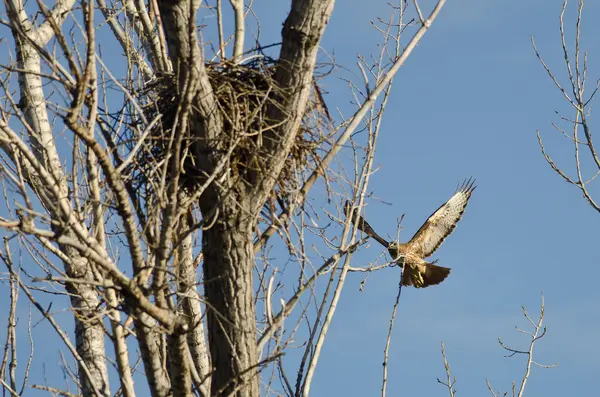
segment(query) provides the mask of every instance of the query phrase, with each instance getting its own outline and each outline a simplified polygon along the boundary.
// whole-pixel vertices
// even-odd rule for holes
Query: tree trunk
[[[88,285],[67,283],[67,291],[72,294],[71,299],[72,310],[74,311],[76,348],[78,353],[87,367],[91,375],[90,380],[84,370],[79,366],[79,376],[83,396],[97,396],[95,390],[107,397],[112,395],[109,385],[104,338],[105,334],[101,319],[97,310],[99,302],[96,291]],[[74,266],[64,264],[70,277],[93,280],[88,260],[79,256],[72,248],[61,247],[71,258]],[[80,275],[77,270],[86,272]]]
[[[34,41],[41,46],[45,45],[54,35],[51,28],[46,23],[36,30],[29,20],[21,3],[12,1],[7,3],[7,9],[13,23],[13,34],[17,51],[17,65],[23,72],[19,73],[20,106],[29,129],[29,140],[36,158],[51,172],[63,196],[67,197],[69,193],[60,158],[55,145],[53,127],[47,113],[43,80],[39,74],[41,70],[41,61],[39,53],[29,40]],[[99,300],[95,288],[85,284],[67,284],[67,289],[72,294],[71,299],[72,309],[75,314],[76,349],[90,373],[91,379],[86,376],[80,365],[79,372],[83,396],[111,396],[109,384],[104,341],[104,329],[97,311]],[[65,262],[66,276],[76,279],[93,279],[89,262],[74,249],[62,245],[61,249],[71,262]],[[44,194],[40,199],[55,221],[62,222],[61,213],[54,208],[54,203]],[[30,180],[31,189],[43,192],[45,187],[37,185],[35,180]],[[64,2],[63,6],[70,9],[70,2]],[[68,235],[70,230],[61,230]],[[27,35],[28,40],[21,35]]]
[[[178,231],[179,236],[187,236],[181,240],[178,249],[178,264],[177,268],[178,282],[178,305],[181,311],[187,318],[192,327],[190,331],[187,335],[187,339],[192,359],[192,364],[195,368],[202,383],[196,385],[202,396],[210,396],[211,372],[204,328],[204,321],[200,295],[198,292],[196,277],[196,269],[194,263],[193,240],[193,236],[190,232],[190,227],[193,223],[193,219],[189,219],[184,222]]]
[[[203,232],[204,276],[207,310],[208,332],[212,366],[216,369],[212,379],[211,395],[228,395],[235,391],[235,396],[259,396],[259,382],[256,365],[257,361],[255,308],[253,294],[253,269],[255,261],[253,249],[253,215],[244,204],[230,198],[220,202],[218,220],[212,227]]]

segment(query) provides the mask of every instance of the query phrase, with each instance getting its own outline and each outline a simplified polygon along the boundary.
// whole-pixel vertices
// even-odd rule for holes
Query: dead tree
[[[560,15],[559,25],[561,41],[560,48],[564,61],[564,73],[560,73],[550,67],[544,60],[537,48],[533,37],[532,43],[536,55],[547,75],[565,100],[568,107],[568,112],[556,111],[560,121],[551,123],[557,133],[566,139],[567,145],[572,148],[574,160],[572,166],[565,166],[556,162],[551,155],[546,147],[539,131],[537,133],[538,140],[541,151],[546,161],[555,172],[564,180],[579,189],[584,197],[593,209],[600,212],[600,204],[594,196],[590,187],[592,183],[600,173],[600,156],[596,150],[593,138],[590,113],[593,100],[600,87],[600,79],[596,79],[591,87],[588,81],[588,61],[587,52],[581,48],[580,42],[581,36],[581,27],[584,5],[584,0],[578,0],[576,17],[574,23],[573,44],[569,45],[569,40],[568,26],[565,22],[565,15],[568,5],[568,0],[564,0]]]
[[[528,347],[517,349],[505,344],[500,337],[497,341],[506,354],[505,357],[510,358],[514,356],[526,356],[526,360],[519,386],[515,380],[511,385],[511,393],[496,391],[488,379],[484,380],[488,391],[493,397],[504,397],[508,396],[517,397],[523,397],[528,382],[530,378],[532,367],[551,368],[558,366],[558,363],[548,365],[540,363],[534,360],[534,348],[537,342],[541,340],[546,334],[548,328],[544,325],[545,307],[543,294],[541,298],[540,315],[536,320],[530,316],[524,306],[522,306],[522,313],[528,323],[529,330],[523,329],[516,325],[515,328],[520,334],[525,335],[528,340]],[[457,393],[457,378],[451,374],[451,368],[447,357],[444,341],[441,344],[441,350],[445,372],[445,380],[437,379],[437,382],[447,389],[449,397],[455,397]]]
[[[323,73],[316,68],[319,45],[334,7],[334,0],[293,0],[274,52],[246,43],[253,3],[236,0],[207,5],[199,1],[127,0],[120,2],[58,0],[49,8],[41,0],[34,5],[18,0],[5,0],[3,35],[12,39],[0,43],[8,52],[1,65],[0,142],[2,153],[2,177],[7,209],[0,218],[6,237],[0,255],[7,269],[11,309],[15,304],[19,289],[56,331],[77,364],[78,372],[73,381],[82,396],[136,396],[132,373],[139,357],[152,396],[256,396],[266,394],[308,395],[317,362],[349,269],[351,252],[361,243],[338,206],[349,198],[356,208],[364,202],[380,123],[393,78],[441,10],[443,0],[425,17],[416,2],[391,7],[391,19],[376,24],[382,35],[381,52],[372,58],[359,60],[364,82],[350,86],[357,104],[354,114],[333,116],[318,85]],[[16,354],[16,310],[10,310],[1,384],[8,394],[19,395],[28,385],[26,376],[19,380],[7,357]],[[46,305],[53,300],[37,287],[41,284],[68,295],[76,326],[74,344]],[[281,357],[303,320],[310,325],[303,356],[294,379],[287,377]],[[331,206],[315,212],[305,200],[318,179],[325,180]],[[269,246],[285,247],[294,266],[285,282],[282,268],[269,260]],[[332,162],[348,142],[352,164],[350,175]],[[198,12],[214,14],[215,26],[197,27]],[[109,384],[109,359],[114,361],[119,386]],[[58,385],[35,385],[39,389],[68,396]],[[307,234],[322,241],[318,252],[310,251]],[[321,297],[312,290],[318,278],[328,286]],[[232,6],[233,21],[225,20],[225,6]],[[339,225],[333,231],[324,227],[328,218]],[[315,312],[306,312],[307,302],[319,307]],[[410,5],[414,19],[404,17]],[[407,27],[411,35],[400,41]],[[209,42],[209,28],[217,32]]]

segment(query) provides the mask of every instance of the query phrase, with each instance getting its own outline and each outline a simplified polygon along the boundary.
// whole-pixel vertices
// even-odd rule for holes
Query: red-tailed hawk
[[[370,225],[359,215],[355,208],[353,222],[358,217],[357,228],[386,247],[394,260],[403,268],[402,285],[422,288],[441,283],[448,275],[452,269],[435,265],[436,261],[427,263],[424,259],[432,255],[456,226],[462,215],[473,192],[476,187],[474,179],[469,179],[459,186],[453,196],[433,213],[411,239],[408,243],[388,242],[376,233]],[[350,208],[350,203],[346,201],[345,212],[347,216]]]

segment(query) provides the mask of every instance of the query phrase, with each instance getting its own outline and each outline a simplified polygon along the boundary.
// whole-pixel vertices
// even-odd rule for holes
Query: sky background
[[[449,198],[459,182],[472,175],[479,183],[461,223],[435,255],[442,265],[454,268],[445,283],[423,290],[404,288],[390,351],[388,395],[447,396],[447,392],[435,379],[445,377],[439,342],[444,341],[459,396],[487,395],[486,377],[496,390],[509,391],[513,380],[520,384],[526,356],[505,358],[497,337],[517,348],[528,348],[529,339],[515,330],[515,325],[530,330],[520,308],[525,306],[533,318],[538,318],[542,291],[545,297],[547,334],[535,347],[535,361],[546,364],[558,363],[559,367],[549,369],[533,368],[527,388],[527,396],[596,395],[600,347],[594,337],[600,330],[598,281],[600,256],[597,229],[599,215],[588,205],[578,190],[562,181],[542,159],[535,132],[540,130],[553,157],[570,172],[574,171],[572,145],[552,129],[551,122],[559,121],[554,110],[574,115],[537,60],[530,41],[532,35],[546,61],[566,84],[558,21],[562,2],[554,0],[526,1],[517,0],[499,1],[449,0],[429,32],[397,75],[378,142],[375,163],[380,169],[371,179],[369,190],[391,207],[375,199],[367,202],[366,217],[379,233],[394,238],[397,217],[406,212],[401,240],[407,240],[439,205]],[[314,395],[380,395],[383,351],[398,280],[397,268],[371,275],[364,292],[357,292],[362,275],[350,274],[311,390]],[[390,15],[386,1],[338,1],[321,46],[357,76],[356,55],[376,54],[380,37],[369,21]],[[600,74],[600,53],[597,46],[600,29],[594,21],[600,11],[597,2],[585,5],[582,32],[582,48],[589,50],[589,87],[593,87]],[[257,2],[262,30],[278,34],[288,2]],[[350,97],[343,84],[331,79],[324,83],[328,105],[350,110]],[[573,44],[576,4],[573,0],[565,16],[569,43]],[[360,265],[360,258],[375,259],[382,249],[374,243],[356,255],[353,264]],[[432,8],[434,1],[420,2],[424,14]]]
[[[560,363],[556,369],[533,368],[526,394],[532,396],[596,395],[600,349],[595,337],[600,332],[598,224],[600,217],[585,201],[580,192],[560,179],[543,160],[535,135],[538,129],[546,139],[548,152],[571,173],[573,169],[572,145],[552,129],[551,122],[558,121],[555,109],[573,115],[535,57],[529,37],[533,35],[544,58],[564,83],[566,78],[558,27],[561,0],[449,0],[437,20],[396,77],[378,141],[375,164],[380,169],[371,177],[370,189],[380,200],[367,200],[366,218],[380,234],[395,237],[397,216],[406,213],[401,240],[408,240],[427,217],[454,192],[457,184],[467,177],[476,177],[478,186],[460,225],[436,253],[441,265],[453,268],[451,275],[443,284],[422,290],[403,289],[389,357],[388,396],[445,396],[447,392],[435,379],[445,377],[439,342],[444,340],[459,396],[486,396],[486,377],[497,390],[509,391],[513,380],[520,384],[526,357],[505,358],[497,337],[518,348],[527,348],[529,340],[515,331],[515,325],[529,329],[520,309],[522,305],[537,319],[542,291],[545,296],[547,336],[536,345],[535,360],[545,364]],[[363,292],[357,292],[364,275],[350,274],[312,386],[312,395],[372,396],[380,394],[383,351],[398,281],[398,268],[372,274]],[[380,37],[369,21],[389,16],[387,1],[339,1],[320,46],[350,71],[338,70],[321,85],[330,109],[338,107],[349,115],[351,97],[342,78],[359,78],[355,56],[375,54]],[[600,29],[596,21],[600,6],[592,1],[585,7],[582,32],[582,48],[590,50],[588,74],[591,88],[600,74],[600,52],[597,45]],[[261,19],[262,45],[277,41],[290,2],[278,0],[255,0],[255,10]],[[37,344],[34,376],[60,386],[57,353],[65,348],[57,341]],[[382,249],[373,244],[356,254],[353,264],[374,260]],[[569,43],[573,43],[575,1],[566,14]],[[56,313],[68,330],[72,321],[69,313]],[[35,321],[38,339],[49,327]],[[421,1],[422,11],[428,14],[434,1]],[[23,298],[20,309],[22,323],[26,320],[27,306]],[[106,51],[107,62],[121,54]],[[591,187],[599,198],[600,189]]]

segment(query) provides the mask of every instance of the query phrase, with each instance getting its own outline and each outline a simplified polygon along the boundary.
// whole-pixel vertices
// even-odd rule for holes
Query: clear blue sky
[[[564,101],[545,74],[532,50],[529,36],[533,35],[548,63],[565,77],[558,31],[561,0],[449,0],[438,19],[397,76],[380,135],[375,163],[380,169],[371,179],[370,190],[392,206],[373,200],[368,203],[367,219],[383,235],[395,236],[395,217],[406,213],[402,238],[407,240],[465,177],[474,176],[479,185],[458,228],[435,255],[443,266],[453,267],[452,274],[443,284],[423,290],[404,289],[390,353],[388,396],[443,396],[447,393],[435,380],[444,377],[439,341],[444,341],[460,396],[486,396],[485,378],[489,378],[496,389],[509,392],[512,379],[520,383],[525,357],[504,358],[496,338],[524,349],[529,341],[516,333],[514,326],[528,327],[520,312],[522,304],[537,317],[542,290],[546,300],[547,335],[536,347],[536,361],[547,364],[559,362],[558,368],[533,370],[526,394],[547,396],[592,395],[597,389],[599,346],[593,338],[600,332],[599,279],[600,247],[597,242],[600,215],[592,210],[575,188],[564,183],[543,161],[534,133],[539,129],[548,139],[549,151],[571,171],[573,154],[567,140],[557,139],[550,123],[557,120],[553,110],[567,110]],[[383,350],[398,279],[397,268],[371,275],[364,293],[357,292],[362,275],[350,274],[312,389],[313,395],[371,396],[380,394]],[[368,21],[389,15],[386,1],[339,0],[322,43],[323,50],[335,54],[337,62],[355,72],[356,54],[374,54],[379,37]],[[276,40],[290,2],[278,0],[257,0],[255,5],[263,31],[263,45]],[[590,82],[600,76],[600,52],[597,45],[600,27],[594,25],[600,6],[590,1],[584,15],[583,45],[590,50]],[[36,383],[42,383],[42,361],[46,360],[46,374],[57,375],[58,351],[66,349],[58,342],[43,343],[37,341]],[[350,77],[341,72],[323,83],[329,107],[349,109],[350,96],[336,77]],[[355,260],[373,260],[381,251],[379,246],[364,247]],[[69,313],[58,314],[69,330],[72,322]],[[429,13],[433,0],[421,2],[422,11]],[[49,329],[40,323],[34,331],[38,337]],[[21,322],[25,322],[26,304],[22,295]],[[63,383],[54,377],[47,382],[60,387]],[[574,25],[572,1],[568,27]]]
[[[545,295],[547,335],[536,347],[535,359],[543,364],[560,363],[556,369],[533,368],[526,394],[547,396],[592,395],[597,389],[599,347],[591,336],[600,332],[598,227],[600,216],[589,207],[578,190],[562,181],[546,164],[539,150],[535,133],[539,129],[548,139],[548,149],[569,170],[573,169],[571,145],[564,139],[558,139],[550,123],[557,120],[554,110],[568,111],[560,93],[555,89],[535,57],[529,38],[533,35],[547,62],[565,78],[558,25],[561,0],[507,1],[449,0],[440,16],[397,77],[384,120],[374,163],[382,168],[371,179],[370,190],[392,207],[373,200],[366,210],[368,221],[381,233],[395,236],[395,217],[405,213],[403,238],[408,240],[431,212],[450,196],[461,179],[474,175],[479,185],[459,226],[434,257],[454,270],[444,284],[424,290],[404,289],[390,354],[388,395],[447,396],[435,378],[445,376],[439,345],[444,340],[460,396],[487,395],[486,377],[497,390],[510,391],[512,379],[520,383],[526,357],[504,358],[497,337],[519,348],[527,347],[528,339],[518,334],[513,326],[528,327],[520,309],[523,304],[532,316],[538,316],[541,292]],[[370,276],[365,292],[357,292],[362,275],[350,275],[312,389],[314,396],[337,395],[367,396],[380,394],[383,349],[397,284],[396,268]],[[379,37],[368,21],[390,13],[384,1],[338,1],[321,47],[336,56],[337,62],[355,71],[355,54],[374,54]],[[582,45],[590,51],[590,88],[600,76],[599,26],[593,21],[600,7],[592,2],[585,6]],[[258,4],[263,30],[277,34],[288,2],[271,1]],[[347,108],[350,97],[330,80],[328,104]],[[374,244],[356,258],[374,259],[382,250]],[[573,33],[575,1],[566,16]],[[434,1],[421,2],[422,10],[429,10]]]

